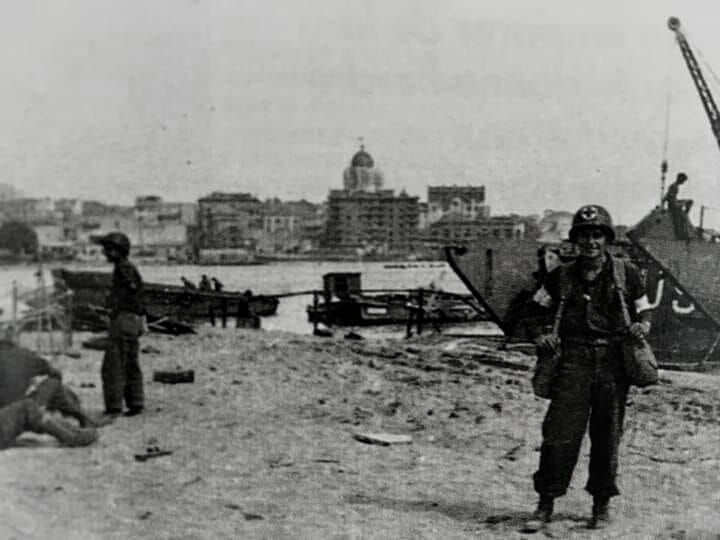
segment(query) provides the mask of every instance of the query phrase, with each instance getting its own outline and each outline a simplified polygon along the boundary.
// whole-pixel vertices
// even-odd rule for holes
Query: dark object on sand
[[[153,381],[167,384],[194,383],[194,370],[179,370],[177,371],[154,371],[153,377]]]
[[[151,446],[153,447],[148,447],[146,453],[142,454],[135,454],[134,458],[137,461],[143,462],[149,459],[159,457],[170,455],[173,453],[171,450],[164,450],[157,446]]]
[[[109,340],[108,336],[102,336],[100,337],[94,337],[82,342],[82,347],[88,349],[106,351]]]

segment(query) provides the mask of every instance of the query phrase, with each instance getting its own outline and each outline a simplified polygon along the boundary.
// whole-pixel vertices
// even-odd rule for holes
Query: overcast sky
[[[361,137],[386,177],[386,186],[426,198],[428,185],[459,184],[485,185],[493,212],[539,213],[546,208],[571,209],[587,202],[606,204],[619,222],[632,223],[658,201],[667,98],[671,96],[668,157],[672,174],[686,170],[691,179],[682,192],[700,203],[720,208],[720,152],[671,32],[666,27],[667,16],[678,15],[702,60],[706,78],[718,89],[712,73],[720,73],[720,4],[715,0],[672,1],[666,0],[500,0],[393,0],[354,2],[335,0],[26,0],[4,3],[0,31],[0,182],[8,182],[32,196],[79,197],[130,204],[137,194],[158,194],[169,200],[192,200],[213,190],[248,191],[260,197],[305,198],[318,202],[342,184],[342,175]]]

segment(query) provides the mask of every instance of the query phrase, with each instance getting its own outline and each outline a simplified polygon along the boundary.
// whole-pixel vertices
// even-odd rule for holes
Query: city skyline
[[[282,0],[260,5],[249,2],[157,1],[145,6],[85,0],[78,2],[36,2],[8,7],[1,38],[7,54],[0,60],[5,76],[0,103],[3,180],[30,196],[71,197],[131,203],[135,195],[158,194],[167,200],[192,201],[211,191],[249,192],[261,198],[325,200],[329,190],[342,186],[342,172],[357,149],[360,135],[385,177],[385,187],[424,197],[430,185],[485,185],[493,213],[535,214],[546,208],[575,208],[586,201],[607,205],[617,222],[634,223],[659,200],[659,165],[663,155],[666,106],[670,101],[669,183],[680,169],[688,172],[691,180],[682,194],[716,207],[718,150],[679,51],[664,23],[669,15],[679,16],[706,64],[701,65],[714,91],[718,83],[710,68],[720,69],[720,37],[715,34],[720,8],[709,2],[642,1],[628,6],[618,0],[589,6],[558,0],[540,5],[527,0],[499,3],[459,1],[440,6],[430,2],[341,3],[319,0],[303,6]],[[718,226],[711,212],[708,225]]]

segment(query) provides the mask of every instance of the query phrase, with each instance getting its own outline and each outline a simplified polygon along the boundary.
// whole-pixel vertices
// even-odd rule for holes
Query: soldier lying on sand
[[[32,351],[18,346],[8,341],[0,341],[0,449],[9,447],[21,433],[28,431],[51,434],[63,444],[71,447],[91,445],[98,437],[95,423],[82,408],[78,397],[69,389],[62,384],[61,373],[40,356]],[[78,426],[56,418],[51,412],[57,412],[77,420]]]

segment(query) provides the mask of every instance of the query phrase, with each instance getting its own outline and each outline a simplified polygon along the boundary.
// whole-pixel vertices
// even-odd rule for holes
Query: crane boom
[[[680,20],[676,17],[670,17],[667,24],[669,29],[674,32],[678,44],[701,100],[711,126],[712,132],[720,149],[720,115],[711,92],[707,85],[693,52],[681,28]]]

